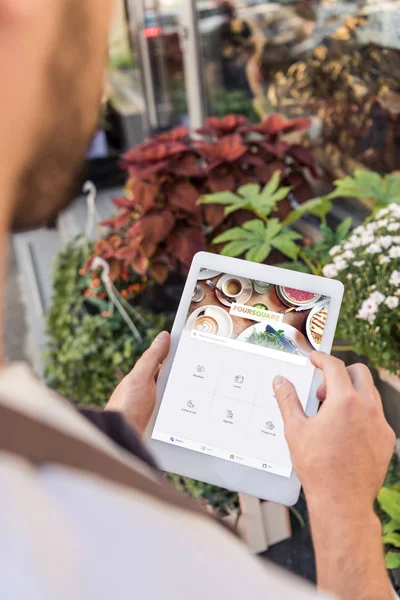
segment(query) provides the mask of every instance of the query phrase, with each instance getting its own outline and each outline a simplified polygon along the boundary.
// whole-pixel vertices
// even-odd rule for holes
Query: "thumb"
[[[170,336],[168,332],[162,331],[156,338],[136,364],[132,372],[136,376],[146,379],[151,379],[155,377],[160,366],[167,357],[170,347]]]
[[[275,394],[282,416],[285,425],[294,420],[301,421],[307,419],[297,394],[295,387],[290,381],[280,376],[276,376],[273,381],[273,387]]]

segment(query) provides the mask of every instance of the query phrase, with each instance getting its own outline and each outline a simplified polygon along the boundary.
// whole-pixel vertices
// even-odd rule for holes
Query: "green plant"
[[[354,176],[349,176],[339,179],[334,182],[335,190],[326,197],[332,199],[340,197],[352,197],[362,199],[370,199],[374,202],[372,213],[372,217],[381,209],[393,203],[400,203],[400,177],[397,175],[388,175],[384,176],[372,171],[358,169],[354,171]]]
[[[81,238],[77,238],[66,247],[57,257],[54,272],[54,293],[52,303],[46,321],[47,342],[45,352],[45,378],[48,384],[62,395],[82,405],[95,406],[104,406],[123,375],[127,374],[158,333],[168,325],[167,317],[141,311],[142,320],[136,322],[136,327],[140,334],[141,342],[136,341],[118,311],[112,309],[97,274],[82,267],[87,261],[93,250],[92,244],[84,244]],[[131,286],[138,286],[137,277],[132,271],[130,280],[118,280],[117,285],[121,292]],[[126,297],[132,302],[134,295],[140,291],[138,288]]]
[[[316,167],[310,152],[298,144],[293,145],[281,139],[287,134],[307,128],[310,122],[306,119],[287,120],[277,115],[271,115],[260,124],[252,125],[243,115],[229,115],[223,119],[209,118],[194,138],[186,128],[179,127],[165,134],[159,135],[140,145],[123,157],[123,165],[128,172],[127,197],[116,198],[115,203],[120,210],[118,214],[104,223],[110,228],[109,234],[96,244],[96,254],[108,260],[112,259],[123,268],[130,268],[142,275],[148,272],[159,282],[165,281],[169,271],[186,272],[195,253],[206,248],[209,236],[220,228],[226,228],[246,218],[246,214],[232,215],[228,224],[222,206],[215,203],[202,207],[197,204],[200,195],[225,191],[232,192],[246,184],[259,182],[263,185],[269,181],[274,172],[279,171],[282,182],[291,186],[293,194],[300,202],[311,196],[312,191],[306,175],[316,175]],[[285,200],[287,213],[290,209],[290,202]]]
[[[383,487],[380,491],[377,499],[379,506],[385,515],[382,530],[382,540],[388,551],[385,556],[385,561],[387,569],[396,569],[400,568],[400,553],[398,549],[400,548],[400,487],[398,483],[390,487]]]
[[[339,329],[340,337],[352,341],[356,353],[367,356],[371,366],[376,368],[383,367],[396,374],[400,374],[400,331],[398,317],[398,308],[400,300],[400,205],[394,203],[382,209],[366,224],[355,229],[348,239],[330,250],[331,262],[323,267],[323,274],[327,277],[337,277],[345,284],[345,297],[342,307]]]
[[[242,225],[227,230],[213,239],[213,244],[219,244],[224,243],[222,254],[236,257],[244,254],[247,260],[258,262],[265,262],[274,248],[292,260],[297,259],[301,250],[299,245],[294,242],[303,239],[302,235],[288,228],[306,213],[317,215],[322,218],[331,208],[331,200],[324,198],[307,201],[296,209],[291,211],[287,217],[281,221],[275,217],[271,218],[270,214],[276,211],[279,203],[286,198],[291,190],[290,187],[280,186],[280,172],[276,171],[262,190],[257,183],[242,185],[236,193],[226,191],[202,196],[200,202],[204,204],[220,204],[225,206],[224,213],[225,217],[239,210],[245,210],[254,213],[257,219],[245,221]]]
[[[251,122],[255,123],[260,120],[253,106],[253,101],[246,91],[239,89],[234,90],[220,90],[211,95],[210,100],[210,104],[211,114],[216,117],[222,118],[230,114],[241,114],[248,118]]]
[[[108,66],[110,69],[121,70],[130,70],[136,68],[136,61],[134,55],[131,53],[133,52],[120,50],[111,52],[108,59]]]

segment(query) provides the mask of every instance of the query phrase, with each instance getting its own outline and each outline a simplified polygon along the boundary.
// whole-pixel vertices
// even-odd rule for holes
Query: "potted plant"
[[[251,125],[244,116],[229,115],[223,119],[211,118],[193,137],[185,127],[179,127],[166,134],[159,135],[123,156],[123,164],[128,173],[127,195],[114,201],[120,213],[103,223],[109,227],[109,234],[97,242],[94,254],[119,263],[119,268],[130,267],[140,275],[148,273],[158,282],[166,282],[169,272],[186,273],[195,252],[206,248],[210,235],[233,224],[245,221],[249,217],[244,208],[227,220],[222,206],[215,203],[201,207],[197,200],[204,194],[225,191],[233,192],[243,185],[249,183],[267,184],[274,172],[279,171],[281,183],[291,187],[291,196],[282,200],[277,207],[280,216],[290,212],[291,204],[302,202],[312,195],[310,177],[317,175],[316,166],[309,151],[298,144],[291,144],[283,139],[286,134],[306,128],[310,121],[302,119],[289,121],[273,114],[258,125]]]
[[[323,274],[328,277],[337,277],[345,284],[345,298],[343,303],[339,325],[339,335],[351,342],[355,352],[366,356],[371,366],[377,368],[381,374],[391,374],[398,377],[400,373],[400,332],[398,318],[398,308],[400,301],[400,204],[394,203],[379,211],[362,226],[356,228],[348,239],[330,250],[331,261],[323,269]]]
[[[150,283],[130,271],[122,272],[114,282],[115,289],[134,323],[139,335],[135,337],[125,321],[108,296],[107,290],[101,279],[101,273],[84,266],[93,251],[93,244],[88,244],[81,238],[77,238],[63,249],[57,257],[54,270],[54,294],[46,323],[47,341],[44,360],[45,379],[50,386],[69,399],[90,406],[104,406],[122,377],[130,371],[136,361],[151,343],[156,335],[170,323],[166,316],[144,311],[135,306]]]

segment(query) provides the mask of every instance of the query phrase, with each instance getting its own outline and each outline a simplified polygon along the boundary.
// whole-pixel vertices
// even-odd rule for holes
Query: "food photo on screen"
[[[191,335],[200,339],[212,341],[216,338],[223,338],[258,347],[302,357],[308,357],[311,351],[320,347],[328,313],[330,299],[325,296],[304,290],[300,290],[289,287],[218,272],[201,268],[194,290],[186,324],[186,328],[191,331]]]

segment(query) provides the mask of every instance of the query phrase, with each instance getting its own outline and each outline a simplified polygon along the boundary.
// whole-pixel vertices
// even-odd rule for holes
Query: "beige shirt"
[[[248,554],[246,546],[208,517],[165,502],[156,497],[83,470],[54,464],[35,466],[26,459],[3,449],[0,454],[0,598],[10,600],[119,600],[132,599],[171,600],[238,599],[261,600],[294,598],[300,600],[328,597],[302,581]],[[84,441],[150,479],[155,478],[147,467],[118,447],[82,417],[67,403],[34,378],[27,367],[17,364],[4,369],[0,377],[0,405],[29,416],[32,420],[49,424],[53,429]]]

